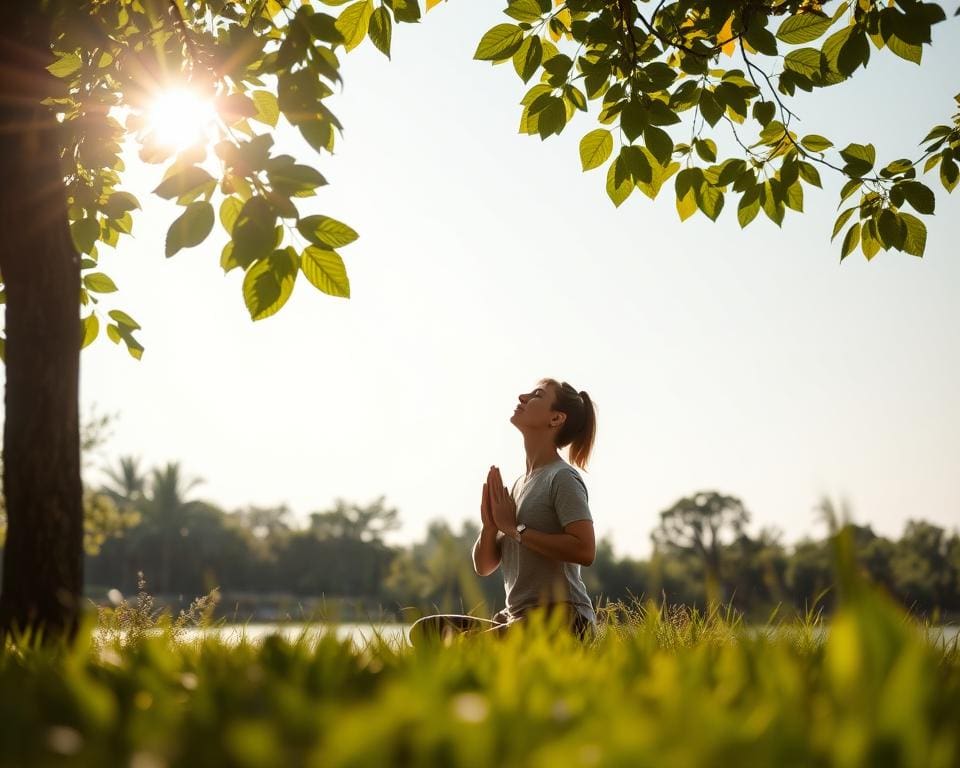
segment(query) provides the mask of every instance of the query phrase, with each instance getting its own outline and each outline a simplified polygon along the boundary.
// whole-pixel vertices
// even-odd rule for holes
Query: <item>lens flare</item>
[[[166,91],[158,96],[149,110],[148,123],[159,144],[181,150],[202,142],[206,141],[216,116],[213,104],[207,99],[188,89],[177,88]]]

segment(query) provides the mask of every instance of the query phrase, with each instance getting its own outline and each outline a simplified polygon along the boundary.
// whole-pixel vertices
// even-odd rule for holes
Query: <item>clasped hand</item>
[[[481,516],[483,528],[487,530],[497,529],[512,536],[517,526],[516,506],[508,490],[503,484],[499,469],[495,466],[491,466],[486,481],[483,486],[483,492],[481,506]]]

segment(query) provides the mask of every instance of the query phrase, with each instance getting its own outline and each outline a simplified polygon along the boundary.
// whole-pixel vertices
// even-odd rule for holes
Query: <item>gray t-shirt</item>
[[[595,623],[595,613],[580,573],[580,565],[553,560],[523,546],[509,536],[501,539],[501,564],[506,596],[506,618],[513,619],[532,607],[549,603],[570,602],[582,617]],[[517,508],[517,521],[535,530],[547,533],[562,533],[564,526],[579,520],[591,520],[586,486],[576,469],[562,459],[536,469],[529,478],[521,477],[514,483],[511,494]]]

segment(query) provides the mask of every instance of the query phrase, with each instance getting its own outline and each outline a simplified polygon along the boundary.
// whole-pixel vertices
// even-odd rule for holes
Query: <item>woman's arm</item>
[[[592,564],[596,553],[594,528],[587,504],[586,491],[578,478],[575,485],[568,487],[568,491],[556,499],[559,520],[571,520],[563,526],[563,533],[547,533],[528,528],[523,531],[521,545],[551,559],[588,566]],[[488,479],[491,516],[497,527],[507,535],[515,537],[517,523],[515,502],[503,484],[498,469],[493,467]]]
[[[584,566],[591,566],[596,554],[594,527],[591,520],[579,520],[564,526],[563,533],[553,534],[543,532],[527,527],[521,535],[521,545],[548,558],[565,562],[577,563]]]
[[[487,576],[496,571],[501,562],[500,532],[496,528],[490,529],[484,526],[474,545],[472,552],[473,565],[476,573],[480,576]]]
[[[497,527],[492,514],[490,485],[489,480],[490,475],[488,472],[488,481],[483,485],[481,505],[481,518],[482,526],[480,534],[474,545],[472,552],[473,565],[476,573],[481,576],[491,575],[499,566],[501,561],[500,533]]]

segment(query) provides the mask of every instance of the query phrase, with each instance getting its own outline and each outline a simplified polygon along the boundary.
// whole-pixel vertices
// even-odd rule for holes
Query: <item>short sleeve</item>
[[[561,527],[580,520],[593,520],[588,504],[588,496],[586,487],[580,475],[571,468],[564,468],[553,477],[551,490],[554,505]]]

